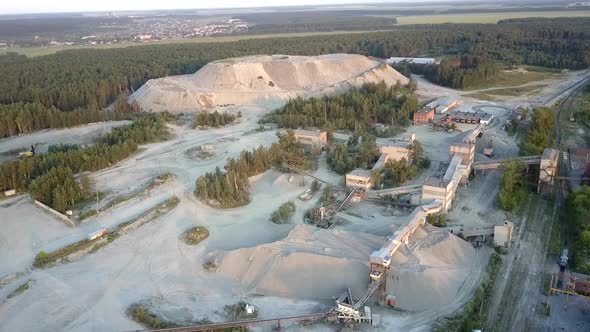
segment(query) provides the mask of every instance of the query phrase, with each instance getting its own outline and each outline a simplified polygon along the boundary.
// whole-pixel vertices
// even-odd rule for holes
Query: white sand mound
[[[413,238],[407,247],[405,246],[392,257],[392,264],[387,277],[387,292],[396,296],[396,306],[403,310],[420,311],[440,307],[452,302],[469,275],[472,271],[475,254],[475,249],[468,243],[444,230],[438,229],[431,226],[427,226],[419,232],[427,232],[426,238]]]
[[[240,281],[249,291],[269,295],[311,299],[330,299],[339,294],[349,286],[355,296],[360,296],[369,283],[368,270],[368,258],[371,252],[381,246],[384,238],[364,233],[356,233],[339,230],[327,230],[305,225],[298,225],[293,228],[285,239],[272,243],[226,252],[223,256],[217,272],[223,276]]]
[[[203,110],[223,105],[261,105],[267,107],[278,107],[291,98],[300,96],[305,98],[325,94],[332,94],[345,91],[352,86],[359,86],[368,82],[384,82],[389,85],[393,85],[398,81],[405,85],[409,80],[390,67],[365,56],[349,54],[330,54],[312,57],[277,55],[263,55],[234,58],[211,62],[193,74],[168,77],[150,80],[134,93],[129,99],[138,101],[144,110],[177,112]]]

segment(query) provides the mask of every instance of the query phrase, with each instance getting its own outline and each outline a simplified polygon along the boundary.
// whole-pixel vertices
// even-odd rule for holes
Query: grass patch
[[[10,299],[24,292],[29,289],[32,284],[32,280],[28,280],[28,281],[22,284],[16,289],[9,294],[8,293],[7,299]]]
[[[528,94],[534,92],[536,92],[548,85],[542,84],[537,84],[528,86],[509,88],[503,88],[488,90],[485,91],[485,94],[491,95],[502,96],[519,96]]]
[[[551,282],[551,274],[549,273],[543,273],[542,280],[540,284],[541,289],[540,290],[540,291],[543,295],[548,296],[549,294],[549,289]]]
[[[97,251],[101,248],[112,242],[128,229],[128,226],[140,222],[137,227],[157,218],[163,214],[171,210],[177,206],[180,200],[175,195],[161,204],[146,211],[135,218],[120,224],[106,236],[91,240],[85,239],[71,244],[56,251],[49,253],[41,250],[36,256],[33,263],[33,267],[38,268],[43,268],[55,263],[66,260],[72,254],[86,250],[89,250],[88,253],[93,253]]]
[[[96,243],[103,240],[101,237],[96,239],[92,240],[85,239],[74,243],[64,247],[56,251],[48,253],[44,251],[40,251],[36,256],[33,263],[33,267],[42,268],[66,258],[70,255],[74,253],[89,249]]]
[[[432,24],[453,23],[496,24],[498,21],[506,19],[537,17],[546,18],[569,17],[590,17],[590,11],[541,11],[519,12],[489,13],[472,13],[450,14],[417,15],[405,16],[396,16],[399,25],[420,24]]]
[[[533,72],[537,72],[556,73],[561,73],[562,71],[562,69],[558,68],[551,68],[538,66],[528,65],[523,65],[522,68],[528,71]]]
[[[561,254],[561,250],[563,249],[564,237],[563,233],[563,229],[560,222],[557,222],[552,228],[547,254],[549,256],[557,256]]]
[[[464,307],[463,312],[445,322],[434,330],[438,332],[457,331],[471,331],[480,328],[485,322],[487,318],[489,307],[489,302],[485,301],[490,299],[493,293],[494,283],[498,276],[502,262],[502,258],[494,252],[486,269],[486,274],[480,286],[476,291],[474,296]]]
[[[183,242],[189,245],[196,245],[205,239],[209,236],[209,232],[205,227],[201,226],[197,226],[192,228],[191,228],[184,232],[182,239],[183,239]]]
[[[476,93],[472,93],[464,95],[464,96],[481,100],[491,101],[495,101],[498,99],[495,97],[490,95],[483,92],[478,92]]]
[[[501,70],[492,78],[487,80],[476,86],[465,89],[466,91],[487,88],[494,88],[500,86],[504,87],[515,86],[519,86],[527,83],[563,77],[563,74],[559,73],[543,72],[524,72],[513,70],[514,71]],[[514,95],[520,95],[518,94],[508,94],[511,89],[507,88],[499,88],[480,92],[487,94]],[[528,87],[524,87],[520,89],[528,90]],[[536,89],[540,88],[537,85]]]

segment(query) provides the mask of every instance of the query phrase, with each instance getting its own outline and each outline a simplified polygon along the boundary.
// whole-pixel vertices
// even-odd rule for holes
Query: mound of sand
[[[421,311],[443,306],[449,303],[453,300],[472,271],[475,254],[475,249],[468,243],[444,230],[438,229],[430,226],[416,230],[419,236],[413,237],[408,246],[404,246],[397,251],[392,258],[392,264],[387,277],[387,291],[396,296],[396,306],[401,309],[413,311]]]
[[[222,276],[240,281],[249,291],[266,295],[311,299],[332,299],[349,286],[354,295],[358,296],[365,291],[369,283],[368,270],[368,259],[371,252],[382,245],[384,238],[364,233],[320,229],[305,225],[296,225],[285,239],[272,243],[265,244],[250,248],[244,248],[224,253],[217,271]]]
[[[261,55],[227,59],[209,63],[194,74],[168,77],[150,80],[134,93],[129,99],[138,101],[144,110],[177,112],[203,110],[220,106],[237,105],[259,105],[267,107],[278,107],[291,98],[300,96],[305,98],[314,96],[344,92],[351,86],[359,86],[364,83],[384,81],[387,85],[392,85],[399,81],[405,85],[409,80],[387,65],[360,55],[346,54],[329,54],[313,57],[277,55]]]

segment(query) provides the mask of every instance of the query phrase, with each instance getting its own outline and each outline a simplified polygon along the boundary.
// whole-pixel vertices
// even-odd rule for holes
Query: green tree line
[[[410,117],[418,108],[418,100],[413,94],[411,89],[398,83],[391,87],[382,82],[377,84],[367,83],[359,88],[353,88],[341,95],[307,99],[299,98],[289,100],[285,106],[266,116],[262,121],[276,123],[279,127],[292,128],[301,128],[312,127],[330,130],[346,130],[355,131],[369,129],[373,123],[382,123],[394,126],[405,126],[411,123]]]
[[[457,89],[464,89],[477,86],[497,75],[499,71],[499,67],[493,60],[484,58],[479,56],[465,55],[459,57],[457,56],[443,59],[439,64],[425,64],[401,63],[394,66],[394,68],[404,75],[409,77],[411,73],[423,75],[430,81],[439,85],[451,87]]]
[[[95,108],[79,108],[69,112],[65,112],[61,111],[54,106],[46,106],[39,102],[35,102],[27,103],[20,102],[9,104],[0,104],[0,137],[8,137],[31,132],[37,130],[51,128],[62,128],[95,122],[114,120],[130,119],[130,114],[121,112],[111,112]]]
[[[302,169],[308,169],[312,167],[312,161],[307,158],[301,145],[296,140],[292,131],[285,134],[278,134],[279,141],[266,148],[261,146],[253,151],[242,151],[238,159],[229,159],[223,171],[218,167],[213,172],[209,172],[197,178],[195,194],[201,200],[207,203],[225,208],[231,208],[245,205],[250,202],[250,188],[248,178],[266,171],[272,167],[280,166],[284,162]]]
[[[551,108],[541,107],[533,110],[531,123],[523,140],[520,145],[520,151],[522,155],[538,155],[542,154],[544,150],[550,146],[556,119],[555,120],[556,113]]]
[[[80,188],[72,188],[78,186],[73,179],[73,174],[89,171],[94,171],[111,166],[117,162],[126,158],[137,151],[138,145],[166,138],[168,133],[165,125],[168,117],[165,113],[145,115],[135,120],[132,124],[113,129],[110,133],[105,135],[98,139],[95,145],[82,149],[69,146],[57,146],[50,152],[6,163],[0,165],[0,190],[15,189],[19,191],[29,190],[33,197],[51,206],[57,202],[59,208],[69,208],[82,197],[79,193]]]
[[[228,124],[234,122],[237,116],[230,113],[214,111],[213,113],[200,112],[195,115],[193,121],[193,129],[200,126],[213,127],[221,127]]]
[[[504,210],[509,211],[513,211],[524,204],[527,197],[527,186],[526,165],[522,162],[508,162],[503,164],[504,170],[500,182],[500,189],[497,195],[498,205]]]

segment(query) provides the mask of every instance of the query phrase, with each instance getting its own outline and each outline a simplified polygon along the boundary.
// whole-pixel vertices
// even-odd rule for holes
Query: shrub
[[[184,233],[183,240],[186,244],[191,245],[196,245],[205,239],[209,236],[209,232],[208,231],[205,227],[201,226],[197,226],[192,228],[191,228]]]
[[[137,303],[130,306],[127,311],[127,315],[131,317],[135,321],[149,328],[156,329],[168,328],[179,327],[179,325],[169,321],[165,320],[154,313],[144,304]]]
[[[275,211],[272,213],[270,219],[273,223],[278,224],[286,223],[286,222],[290,221],[295,212],[296,208],[294,202],[292,201],[288,201],[282,205]]]

